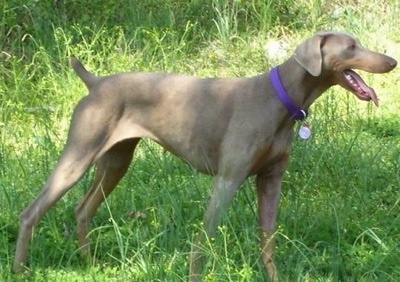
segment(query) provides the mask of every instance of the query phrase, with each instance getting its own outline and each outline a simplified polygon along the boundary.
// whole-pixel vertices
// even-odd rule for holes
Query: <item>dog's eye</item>
[[[356,49],[356,45],[357,44],[353,43],[351,44],[346,48],[350,51],[352,51]]]

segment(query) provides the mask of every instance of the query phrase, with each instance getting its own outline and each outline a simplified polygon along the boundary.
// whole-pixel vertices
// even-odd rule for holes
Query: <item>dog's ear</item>
[[[321,51],[323,39],[329,34],[325,32],[320,32],[308,39],[296,48],[295,53],[295,58],[298,63],[303,67],[312,75],[316,77],[321,74],[322,66],[322,49]]]

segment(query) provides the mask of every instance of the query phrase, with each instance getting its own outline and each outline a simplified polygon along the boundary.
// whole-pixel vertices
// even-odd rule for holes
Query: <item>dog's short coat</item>
[[[268,72],[251,78],[208,78],[204,79],[182,75],[143,73],[125,73],[102,77],[95,76],[88,72],[77,59],[72,59],[72,66],[89,90],[89,95],[83,98],[75,108],[67,142],[61,157],[39,196],[21,215],[19,233],[13,270],[20,273],[25,267],[29,244],[35,226],[42,217],[85,173],[92,164],[97,163],[97,170],[93,184],[84,199],[76,209],[78,236],[81,249],[87,253],[89,245],[87,235],[90,222],[105,196],[110,194],[127,170],[138,142],[145,137],[155,140],[169,151],[183,159],[200,171],[214,176],[214,187],[204,218],[205,234],[199,234],[193,245],[190,260],[190,281],[201,280],[204,259],[200,247],[206,236],[215,237],[223,212],[227,209],[240,186],[247,177],[255,175],[258,196],[262,257],[270,278],[277,281],[277,272],[273,260],[274,236],[282,178],[287,167],[295,122],[272,88]],[[340,85],[363,100],[378,102],[375,92],[364,83],[361,78],[349,69],[357,69],[373,73],[383,73],[392,70],[398,63],[392,58],[366,49],[354,38],[344,33],[332,32],[319,32],[298,46],[294,55],[278,67],[283,84],[292,100],[298,107],[307,109],[325,90],[334,85]]]

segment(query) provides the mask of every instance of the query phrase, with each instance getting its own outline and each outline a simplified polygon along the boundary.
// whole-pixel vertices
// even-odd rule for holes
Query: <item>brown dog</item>
[[[90,74],[77,59],[72,60],[72,67],[89,89],[89,94],[80,101],[73,114],[68,140],[62,156],[37,199],[22,213],[13,272],[21,272],[27,262],[28,247],[35,226],[47,211],[80,179],[92,164],[97,163],[97,171],[93,185],[76,210],[79,242],[83,251],[88,251],[89,242],[87,236],[90,222],[99,206],[115,187],[127,170],[138,142],[145,137],[152,139],[202,172],[213,175],[215,180],[213,192],[204,217],[206,235],[200,234],[192,249],[190,265],[190,280],[199,281],[203,270],[203,255],[199,246],[207,236],[213,237],[223,215],[243,181],[251,175],[256,175],[261,233],[261,243],[263,262],[272,280],[277,280],[277,273],[273,260],[274,236],[282,179],[288,163],[295,121],[306,116],[306,110],[327,88],[339,84],[362,100],[378,102],[376,95],[351,68],[374,73],[384,73],[392,70],[398,63],[392,58],[366,49],[355,39],[347,34],[334,32],[320,32],[298,46],[294,55],[271,72],[250,78],[216,79],[202,79],[190,76],[147,73],[126,73],[100,77]]]

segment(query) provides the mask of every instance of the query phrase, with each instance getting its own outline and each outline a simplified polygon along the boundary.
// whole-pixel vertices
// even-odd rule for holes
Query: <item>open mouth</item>
[[[378,98],[373,88],[369,87],[359,75],[353,71],[348,69],[343,72],[344,77],[347,82],[347,84],[357,97],[362,100],[368,101],[372,100],[377,107],[379,104]]]

